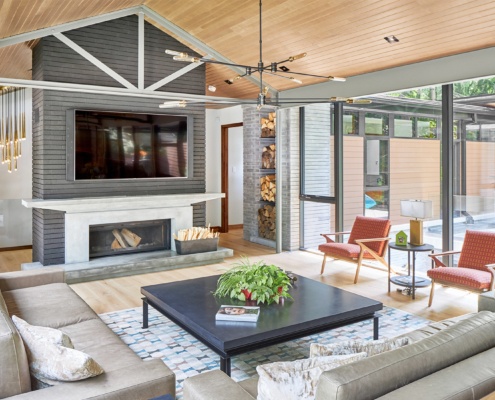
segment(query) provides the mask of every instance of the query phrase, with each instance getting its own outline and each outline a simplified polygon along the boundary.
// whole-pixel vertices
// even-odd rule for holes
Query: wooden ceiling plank
[[[187,43],[192,44],[194,47],[199,49],[209,55],[213,58],[220,61],[230,63],[235,63],[221,54],[179,27],[164,18],[159,14],[145,6],[143,6],[143,12],[150,18],[151,18],[164,27],[166,31],[170,31],[181,38]],[[240,75],[245,74],[245,69],[237,67],[228,67]],[[259,82],[254,76],[247,76],[246,79],[251,80],[254,84],[259,84]],[[267,85],[271,91],[276,91],[276,89]]]

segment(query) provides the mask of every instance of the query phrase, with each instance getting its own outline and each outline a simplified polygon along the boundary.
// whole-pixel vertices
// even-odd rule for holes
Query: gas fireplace
[[[170,219],[165,219],[161,220],[154,220],[93,225],[89,226],[89,255],[90,259],[100,257],[123,254],[154,251],[171,249],[171,223]]]

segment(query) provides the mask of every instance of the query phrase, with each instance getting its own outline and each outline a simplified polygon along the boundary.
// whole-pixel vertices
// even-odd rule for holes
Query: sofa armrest
[[[167,394],[171,394],[175,399],[175,374],[159,359],[152,359],[117,370],[106,372],[96,377],[76,382],[69,382],[47,388],[29,392],[8,398],[15,400],[82,400],[86,399],[99,400],[146,400]]]
[[[65,283],[64,269],[61,267],[44,267],[39,269],[28,270],[0,273],[0,291],[7,291],[55,283]]]
[[[222,371],[218,370],[213,370],[191,377],[187,378],[184,382],[183,388],[184,400],[209,400],[213,399],[218,400],[256,400],[249,393]]]

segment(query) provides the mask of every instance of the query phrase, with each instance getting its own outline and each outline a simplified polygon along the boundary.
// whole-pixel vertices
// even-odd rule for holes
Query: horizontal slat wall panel
[[[433,200],[433,219],[440,219],[440,140],[413,139],[390,139],[390,218],[393,225],[408,223],[410,218],[400,216],[400,200],[405,199]]]
[[[350,231],[357,215],[363,215],[364,209],[364,137],[355,137],[346,135],[343,142],[344,150],[344,231]]]
[[[495,211],[494,207],[495,171],[495,143],[487,142],[472,142],[468,141],[466,144],[466,195],[476,197],[473,199],[468,199],[466,203],[467,206],[465,211],[473,215],[483,213],[492,213]]]
[[[205,115],[204,106],[190,105],[185,109],[168,109],[164,111],[158,108],[160,100],[95,94],[35,90],[33,96],[33,198],[58,199],[92,197],[199,193],[205,193]],[[188,179],[147,179],[76,181],[67,180],[66,168],[68,163],[66,142],[67,130],[67,111],[75,109],[100,110],[160,114],[170,114],[189,115],[193,117],[193,172]],[[132,16],[72,31],[65,33],[68,37],[131,82],[137,85],[137,16]],[[33,52],[33,75],[38,79],[84,84],[91,84],[120,87],[121,85],[53,36],[41,39]],[[33,251],[36,259],[46,265],[64,262],[63,213],[34,212],[33,217]],[[164,56],[164,49],[169,48],[191,52],[186,47],[156,28],[145,23],[145,66],[146,85],[151,84],[185,66]],[[204,66],[200,66],[160,89],[162,90],[198,94],[203,94],[205,85]],[[205,203],[194,205],[193,220],[195,225],[205,225]]]

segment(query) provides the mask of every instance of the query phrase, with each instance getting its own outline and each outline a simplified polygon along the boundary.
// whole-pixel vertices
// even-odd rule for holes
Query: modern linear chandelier
[[[263,85],[263,74],[271,75],[290,80],[295,83],[302,84],[303,82],[294,76],[303,77],[303,76],[320,78],[332,81],[344,82],[347,78],[332,76],[325,76],[313,74],[291,71],[285,64],[293,62],[307,56],[307,53],[301,53],[280,61],[267,64],[263,63],[262,46],[262,0],[259,0],[259,60],[257,66],[232,63],[216,60],[209,58],[192,56],[187,53],[166,49],[165,53],[173,56],[173,60],[185,62],[217,64],[239,68],[245,72],[223,81],[229,85],[233,84],[238,80],[252,75],[258,72],[260,91],[256,100],[258,111],[265,105],[280,105],[280,103],[305,103],[328,102],[340,102],[368,104],[372,101],[364,99],[352,99],[341,97],[334,97],[323,99],[296,99],[272,100],[267,98],[268,88]],[[175,101],[165,102],[158,107],[162,108],[185,107],[187,103],[184,99],[179,102]]]
[[[2,164],[7,164],[9,174],[12,170],[17,171],[18,162],[16,161],[22,156],[21,147],[21,142],[26,139],[25,103],[25,89],[9,87],[4,87],[0,89],[0,149],[2,153]]]

